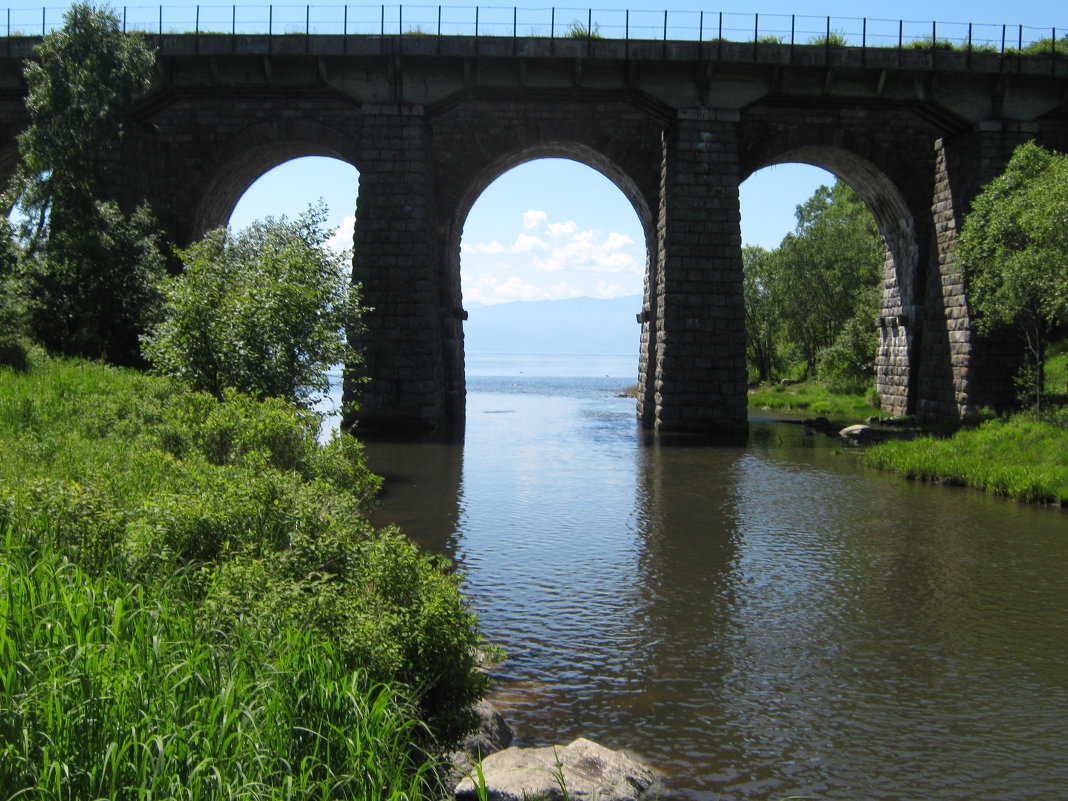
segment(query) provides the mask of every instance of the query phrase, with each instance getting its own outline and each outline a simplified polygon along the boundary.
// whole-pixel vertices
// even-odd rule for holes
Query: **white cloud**
[[[525,281],[516,275],[502,282],[491,273],[481,273],[476,277],[463,274],[464,302],[488,305],[518,301],[559,300],[585,296],[605,299],[631,295],[633,292],[618,284],[601,281],[593,289],[583,290],[566,281],[561,281],[549,284],[539,284]]]
[[[512,267],[516,269],[528,268],[548,272],[568,270],[591,272],[616,272],[640,274],[644,267],[635,254],[638,249],[633,239],[625,234],[611,232],[606,235],[596,230],[581,231],[575,221],[551,222],[545,211],[529,210],[523,214],[523,231],[518,233],[512,246],[504,246],[497,240],[481,243],[463,243],[463,251],[469,254],[524,256],[523,260],[513,260]]]
[[[585,293],[564,281],[551,285],[542,285],[526,282],[516,275],[502,282],[494,275],[484,272],[474,279],[463,278],[465,302],[479,303],[487,305],[517,301],[555,300],[579,297]]]
[[[354,233],[355,216],[351,215],[345,217],[338,229],[326,240],[326,245],[338,253],[344,252],[352,249]]]

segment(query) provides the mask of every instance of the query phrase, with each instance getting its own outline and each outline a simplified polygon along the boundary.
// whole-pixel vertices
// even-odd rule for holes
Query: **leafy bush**
[[[160,371],[177,377],[192,388],[222,398],[229,387],[259,398],[282,397],[308,407],[330,388],[326,368],[341,362],[353,367],[358,357],[346,339],[359,329],[361,313],[358,291],[348,276],[344,254],[336,254],[326,246],[325,211],[322,206],[312,208],[295,220],[267,218],[238,233],[217,229],[180,254],[185,271],[165,282],[163,320],[143,339],[144,354]]]
[[[832,346],[821,351],[818,358],[817,374],[832,392],[863,392],[873,381],[878,336],[874,323],[874,308],[878,300],[875,292],[868,292],[871,302],[861,305],[856,314],[845,323]]]
[[[44,360],[29,377],[12,374],[0,386],[0,523],[34,533],[33,548],[67,560],[94,579],[114,578],[189,608],[207,643],[222,650],[249,631],[268,642],[297,630],[328,645],[341,670],[361,670],[369,681],[387,683],[418,710],[438,744],[447,745],[465,732],[471,722],[466,707],[486,691],[486,677],[474,669],[474,650],[479,640],[473,616],[465,609],[457,578],[440,559],[424,554],[394,529],[377,530],[365,519],[380,481],[366,467],[360,445],[346,435],[318,443],[318,417],[278,399],[259,402],[230,391],[222,402],[205,394],[180,391],[173,381],[90,364]]]

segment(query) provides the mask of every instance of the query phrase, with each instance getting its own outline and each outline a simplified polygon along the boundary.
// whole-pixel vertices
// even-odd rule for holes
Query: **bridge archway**
[[[188,194],[192,213],[188,230],[178,238],[180,242],[196,240],[214,228],[227,224],[239,200],[260,177],[281,164],[303,157],[325,157],[337,159],[358,168],[355,143],[334,129],[305,120],[271,122],[250,126],[220,142],[216,148],[214,157],[186,178],[183,194]],[[356,206],[356,186],[351,206]]]
[[[878,317],[879,343],[876,358],[876,385],[882,407],[895,416],[915,411],[916,391],[916,361],[919,353],[920,313],[925,276],[923,272],[915,206],[888,173],[871,160],[841,145],[810,144],[783,147],[751,166],[740,176],[743,180],[764,167],[788,163],[802,163],[827,170],[848,184],[864,202],[873,215],[883,240],[884,258]]]
[[[481,169],[475,171],[458,194],[459,199],[447,224],[448,236],[446,242],[446,271],[450,294],[459,309],[463,295],[461,280],[461,244],[472,210],[485,191],[495,182],[517,167],[530,167],[545,159],[567,160],[578,170],[592,170],[607,180],[606,192],[619,191],[636,220],[639,233],[634,237],[636,246],[641,249],[641,280],[646,292],[653,263],[652,257],[656,223],[653,208],[635,179],[620,165],[599,151],[587,145],[568,140],[558,140],[538,143],[513,150],[483,164]],[[451,390],[455,415],[462,418],[466,392],[463,320],[461,315],[449,323],[446,373],[452,378]],[[635,312],[640,311],[641,299],[635,298]],[[635,352],[635,366],[636,370],[641,353]],[[628,321],[633,325],[634,319],[632,315]],[[559,191],[568,191],[562,186]]]

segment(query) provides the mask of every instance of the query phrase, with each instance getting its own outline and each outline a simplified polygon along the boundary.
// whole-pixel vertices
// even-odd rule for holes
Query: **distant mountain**
[[[569,354],[638,354],[641,328],[636,320],[642,301],[641,296],[627,296],[608,300],[585,297],[566,300],[535,301],[488,305],[470,305],[469,318],[464,324],[465,352]]]

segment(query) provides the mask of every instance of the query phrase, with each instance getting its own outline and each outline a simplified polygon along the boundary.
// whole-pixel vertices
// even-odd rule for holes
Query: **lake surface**
[[[794,794],[821,799],[1055,799],[1068,794],[1068,516],[1054,509],[1026,507],[973,492],[915,484],[860,468],[855,454],[827,436],[806,434],[799,425],[753,420],[748,447],[716,447],[688,438],[657,440],[637,426],[633,399],[615,396],[635,381],[635,360],[606,357],[468,357],[468,413],[464,444],[371,444],[369,463],[388,480],[377,522],[396,522],[425,547],[454,559],[486,638],[508,650],[492,694],[524,745],[563,744],[580,735],[633,752],[664,775],[667,797],[689,799],[780,799]]]

